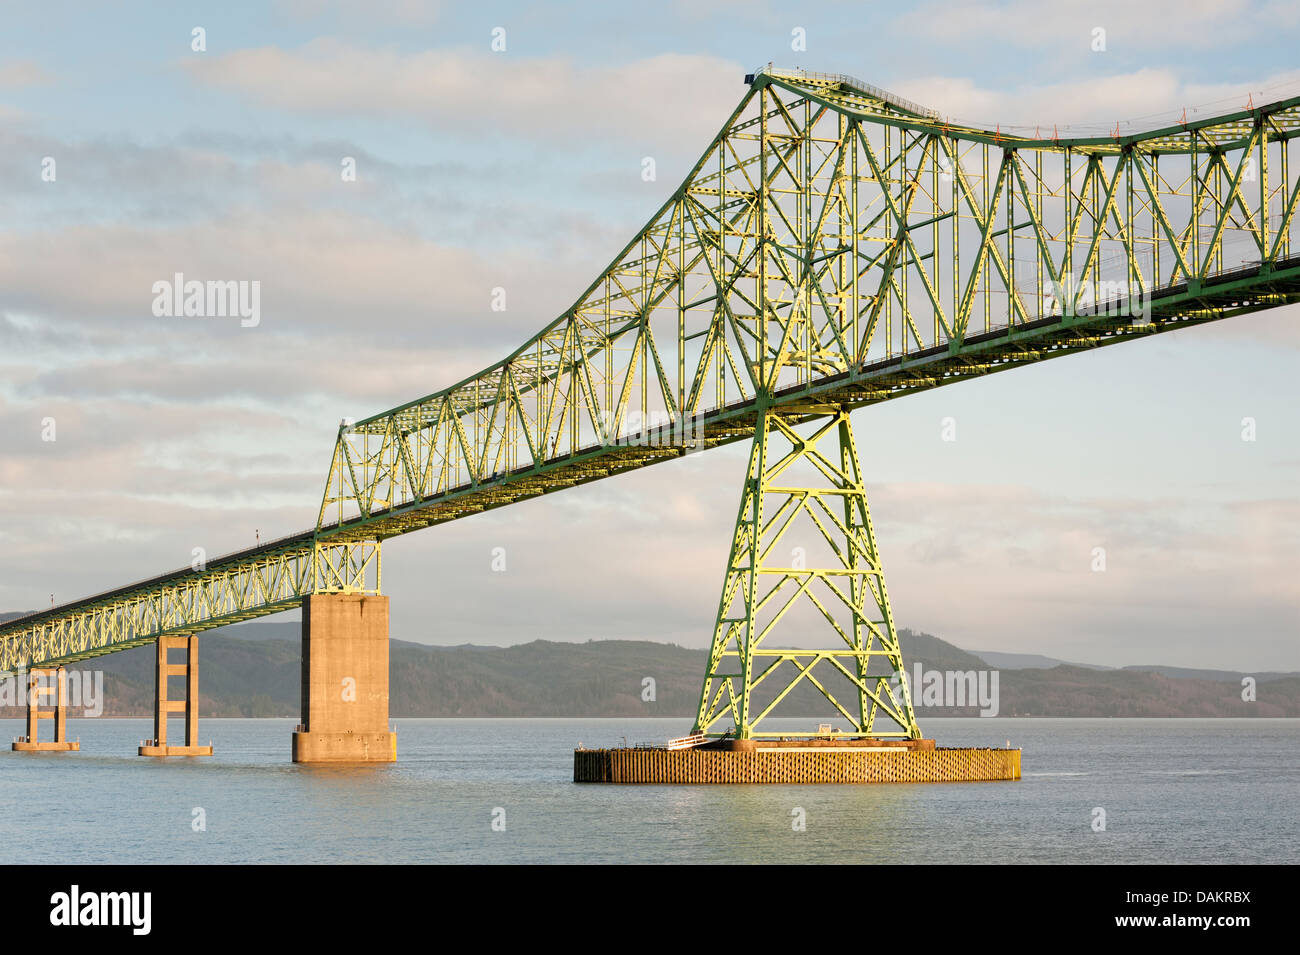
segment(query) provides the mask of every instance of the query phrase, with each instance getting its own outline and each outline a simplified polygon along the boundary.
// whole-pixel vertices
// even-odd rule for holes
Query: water
[[[609,786],[572,784],[572,748],[666,739],[685,730],[683,720],[398,720],[398,764],[357,768],[296,766],[288,760],[293,720],[203,720],[200,735],[217,747],[213,758],[154,760],[133,755],[140,739],[153,734],[150,720],[70,720],[70,735],[83,743],[77,754],[0,754],[0,863],[249,863],[606,862],[685,863],[751,862],[1300,863],[1300,720],[1078,720],[926,718],[923,728],[943,745],[1023,746],[1023,781],[1004,783],[781,786]],[[1094,806],[1106,810],[1106,832],[1093,832]],[[493,812],[504,808],[506,831],[492,831]],[[8,719],[3,740],[24,732],[21,722]],[[206,832],[192,828],[196,806],[205,812]],[[796,807],[806,814],[806,831],[792,830]]]

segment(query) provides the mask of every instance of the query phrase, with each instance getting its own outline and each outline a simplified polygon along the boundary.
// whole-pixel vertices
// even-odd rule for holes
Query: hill
[[[697,708],[705,651],[656,642],[620,640],[561,643],[539,640],[506,648],[468,645],[438,648],[394,639],[390,646],[390,711],[393,717],[583,717],[691,716]],[[1241,674],[1160,667],[1101,669],[1032,660],[1024,668],[998,670],[998,714],[1008,716],[1069,717],[1106,716],[1199,717],[1228,716],[1300,716],[1300,675],[1258,674],[1258,702],[1241,702]],[[206,633],[201,638],[201,711],[204,716],[298,717],[300,704],[300,648],[297,623],[257,622]],[[152,716],[154,648],[142,647],[96,658],[73,668],[103,671],[105,716]],[[990,671],[985,660],[932,635],[902,630],[908,673]],[[781,714],[828,720],[837,716],[811,686],[800,685],[782,704]],[[980,706],[922,706],[923,694],[912,689],[919,716],[976,716]],[[754,700],[760,708],[772,698],[760,686]],[[0,716],[21,717],[23,709],[0,707]]]

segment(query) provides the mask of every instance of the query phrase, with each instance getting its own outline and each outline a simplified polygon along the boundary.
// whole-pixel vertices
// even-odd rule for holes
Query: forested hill
[[[646,641],[532,642],[506,648],[477,646],[435,647],[395,640],[391,642],[390,712],[393,717],[583,717],[693,716],[705,663],[705,651]],[[904,630],[900,635],[910,678],[920,671],[998,671],[998,715],[1049,717],[1135,717],[1300,716],[1300,674],[1255,674],[1257,701],[1242,701],[1242,674],[1166,667],[1099,669],[1035,658],[1032,666],[991,668],[982,658],[933,636]],[[200,641],[201,710],[202,716],[298,717],[300,704],[299,624],[258,622],[203,634]],[[105,716],[148,716],[152,714],[154,649],[143,647],[99,657],[76,666],[104,671]],[[812,687],[803,686],[782,702],[781,715],[833,718]],[[951,697],[938,706],[918,705],[918,715],[965,716],[978,714],[980,706],[953,706]],[[22,709],[0,707],[0,715],[18,717]],[[913,691],[919,705],[924,695]]]

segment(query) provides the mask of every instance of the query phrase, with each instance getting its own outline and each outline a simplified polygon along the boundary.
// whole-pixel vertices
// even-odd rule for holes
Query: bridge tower
[[[913,709],[849,415],[845,406],[762,408],[756,424],[693,734],[751,742],[761,738],[817,737],[916,740],[922,738]],[[784,704],[798,700],[804,708],[818,705],[834,726],[769,732],[759,726]],[[817,412],[826,413],[807,437],[796,426]],[[802,647],[777,642],[777,633],[798,637]]]

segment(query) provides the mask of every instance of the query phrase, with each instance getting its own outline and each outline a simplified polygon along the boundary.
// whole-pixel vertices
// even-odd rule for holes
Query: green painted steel
[[[377,542],[322,544],[308,534],[273,542],[252,550],[201,563],[162,576],[9,622],[4,630],[0,671],[14,672],[31,666],[69,663],[151,642],[160,636],[192,634],[300,606],[303,598],[315,592],[379,593],[381,549]]]
[[[836,736],[920,739],[916,721],[847,408],[765,409],[754,436],[693,734],[736,738]],[[850,728],[770,732],[757,729],[799,686],[812,686],[828,706],[828,715],[847,720]],[[829,638],[814,646],[777,646],[772,639],[781,627],[785,632],[820,633]],[[801,413],[830,412],[807,437],[794,426]],[[818,445],[829,437],[837,441],[834,454]],[[802,627],[797,619],[799,610],[808,611]]]
[[[378,546],[386,538],[734,441],[752,439],[773,411],[791,428],[832,414],[982,375],[1300,300],[1300,256],[1292,252],[1300,184],[1289,164],[1290,144],[1300,131],[1300,97],[1134,135],[1084,138],[1027,137],[949,124],[935,113],[847,77],[767,69],[753,75],[739,104],[678,189],[567,311],[507,359],[451,387],[340,428],[314,529],[213,563],[203,572],[184,569],[0,625],[0,669],[58,663],[297,605],[307,592],[344,587],[377,591]],[[358,564],[365,574],[327,570]]]

